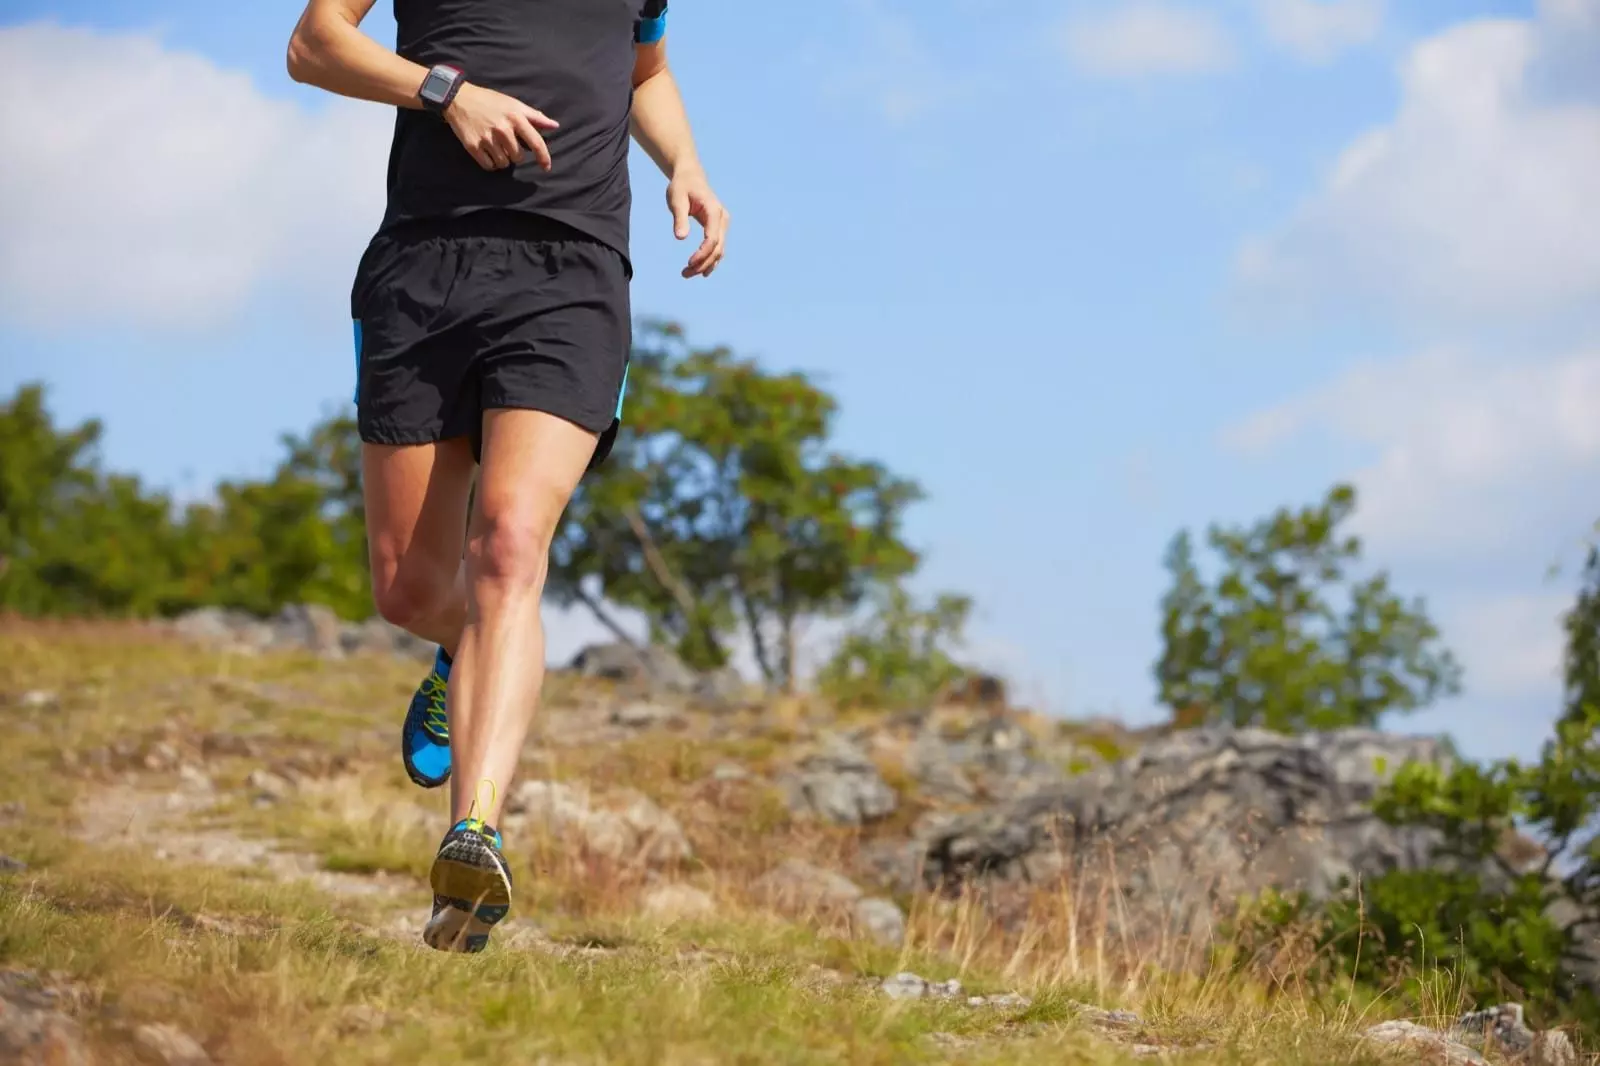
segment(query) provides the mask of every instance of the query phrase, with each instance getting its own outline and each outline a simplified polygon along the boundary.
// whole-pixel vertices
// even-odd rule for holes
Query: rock
[[[1409,1021],[1388,1021],[1371,1027],[1364,1031],[1363,1037],[1374,1042],[1392,1045],[1404,1045],[1426,1050],[1451,1066],[1486,1066],[1487,1061],[1473,1049],[1450,1039],[1444,1034]]]
[[[874,940],[882,944],[897,947],[904,943],[906,928],[905,916],[897,905],[889,900],[881,898],[860,899],[854,906],[853,913],[855,924]]]
[[[81,1026],[66,1013],[65,997],[33,972],[21,970],[0,970],[0,1062],[22,1066],[89,1066],[91,1059]]]
[[[134,1042],[137,1047],[165,1066],[211,1066],[211,1060],[201,1045],[185,1032],[173,1026],[165,1024],[147,1024],[137,1028],[134,1033]]]
[[[634,729],[643,729],[662,726],[675,721],[681,721],[683,714],[676,708],[650,701],[634,701],[615,708],[609,717],[612,724]]]
[[[273,626],[246,612],[215,607],[206,607],[185,613],[173,622],[172,627],[179,635],[192,640],[237,651],[252,652],[261,650],[275,644],[276,636]]]
[[[1028,997],[1015,993],[1002,993],[994,995],[969,997],[967,1002],[969,1006],[1006,1010],[1020,1010],[1025,1009],[1032,1005],[1032,1000]]]
[[[570,668],[582,676],[606,679],[630,684],[650,690],[676,694],[692,694],[697,676],[668,649],[653,645],[638,650],[621,642],[591,645],[580,650],[571,662]]]
[[[204,794],[214,793],[215,787],[211,777],[198,767],[188,763],[184,763],[178,767],[178,777],[183,787],[189,791]]]
[[[914,973],[902,972],[880,982],[879,989],[888,997],[894,999],[913,999],[928,998],[945,1000],[960,998],[963,990],[960,980],[954,978],[941,982],[930,982]]]
[[[1445,751],[1439,741],[1359,730],[1293,736],[1248,729],[1209,728],[1180,731],[1158,738],[1128,760],[1053,784],[978,812],[931,821],[918,828],[925,883],[950,887],[972,878],[1024,880],[1075,873],[1088,880],[1114,868],[1121,897],[1128,906],[1127,934],[1158,929],[1204,936],[1211,930],[1217,903],[1256,894],[1268,887],[1305,891],[1314,899],[1327,899],[1348,879],[1433,865],[1436,834],[1421,828],[1391,827],[1373,815],[1369,804],[1381,782],[1408,759],[1445,762]]]
[[[712,710],[731,710],[748,704],[747,692],[748,687],[743,677],[731,667],[725,667],[720,669],[701,674],[696,678],[691,695],[696,703]]]
[[[928,992],[928,981],[913,973],[903,972],[883,981],[880,986],[881,991],[891,999],[916,999],[925,997]]]
[[[1021,797],[1062,782],[1066,776],[1061,768],[1036,756],[1034,738],[1016,722],[1005,716],[987,715],[962,729],[956,737],[948,736],[932,722],[924,723],[907,752],[906,765],[909,773],[928,797],[948,803],[964,803],[976,798],[1005,799]]]
[[[361,622],[341,626],[339,638],[344,654],[362,654],[391,655],[431,662],[436,652],[436,646],[388,622],[380,616],[375,615]]]
[[[270,623],[274,633],[273,646],[307,650],[323,656],[333,658],[343,657],[344,651],[341,622],[333,610],[323,605],[300,604],[284,606]]]
[[[880,819],[894,812],[899,801],[867,756],[851,739],[831,732],[824,736],[817,749],[803,756],[795,767],[780,777],[779,783],[790,811],[798,815],[813,815],[838,824],[859,825]]]
[[[545,781],[525,781],[514,790],[506,805],[507,814],[525,821],[559,839],[574,840],[592,852],[619,861],[639,861],[653,865],[676,863],[692,857],[692,849],[678,821],[642,794],[631,791],[615,794],[606,805],[597,804],[584,787]]]
[[[1094,1025],[1107,1028],[1128,1028],[1141,1026],[1142,1022],[1138,1014],[1132,1011],[1117,1009],[1107,1009],[1085,1003],[1073,1002],[1069,1005],[1080,1018]]]
[[[748,780],[751,775],[746,769],[734,764],[724,763],[718,765],[712,770],[711,779],[718,782],[734,782]]]
[[[28,868],[27,863],[0,853],[0,875],[5,875],[25,872]]]
[[[253,791],[258,799],[263,798],[273,802],[278,802],[288,797],[294,790],[294,784],[285,777],[264,769],[258,768],[250,773],[246,781],[247,786]]]
[[[765,896],[769,903],[781,910],[792,912],[807,912],[837,910],[856,904],[863,896],[862,890],[847,878],[803,860],[790,858],[758,879],[754,885],[758,893]]]
[[[670,922],[684,919],[706,917],[716,912],[716,904],[712,897],[702,890],[682,883],[668,883],[653,887],[644,895],[641,908],[644,914],[657,921]]]
[[[1564,1065],[1575,1061],[1576,1053],[1566,1033],[1556,1030],[1540,1033],[1526,1026],[1522,1004],[1503,1004],[1481,1010],[1467,1013],[1455,1022],[1448,1034],[1449,1038],[1482,1050],[1492,1047],[1513,1056],[1552,1066]]]
[[[54,692],[42,690],[31,690],[23,693],[18,700],[18,704],[24,709],[37,710],[52,708],[59,704],[59,696]]]

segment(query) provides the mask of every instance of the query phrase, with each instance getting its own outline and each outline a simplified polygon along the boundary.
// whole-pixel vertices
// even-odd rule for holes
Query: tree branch
[[[673,597],[683,612],[687,624],[692,626],[697,613],[697,600],[672,571],[661,554],[642,517],[635,507],[629,506],[623,509],[623,515],[640,544],[646,564],[655,578]]]
[[[601,602],[589,594],[579,586],[574,585],[573,598],[588,608],[600,623],[621,641],[636,651],[643,651],[639,644],[604,608]]]

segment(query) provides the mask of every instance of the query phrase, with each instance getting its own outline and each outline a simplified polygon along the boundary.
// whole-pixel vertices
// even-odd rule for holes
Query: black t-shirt
[[[394,0],[398,54],[426,67],[445,63],[461,70],[466,81],[510,95],[549,115],[561,128],[544,134],[553,160],[547,174],[532,157],[495,172],[480,168],[439,114],[421,110],[398,108],[388,170],[388,205],[380,231],[423,219],[455,217],[490,208],[528,212],[562,222],[614,248],[627,259],[631,197],[628,170],[629,127],[635,43],[656,41],[664,30],[667,0]]]

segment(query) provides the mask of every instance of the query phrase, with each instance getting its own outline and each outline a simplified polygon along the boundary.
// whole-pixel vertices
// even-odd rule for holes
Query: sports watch
[[[452,102],[464,80],[460,69],[439,63],[430,69],[419,90],[418,96],[425,109],[437,113],[443,112]]]

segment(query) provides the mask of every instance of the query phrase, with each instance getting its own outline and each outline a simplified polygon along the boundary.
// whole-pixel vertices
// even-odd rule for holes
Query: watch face
[[[434,101],[439,101],[443,99],[454,80],[453,76],[437,70],[431,70],[424,82],[421,92],[425,98]]]

